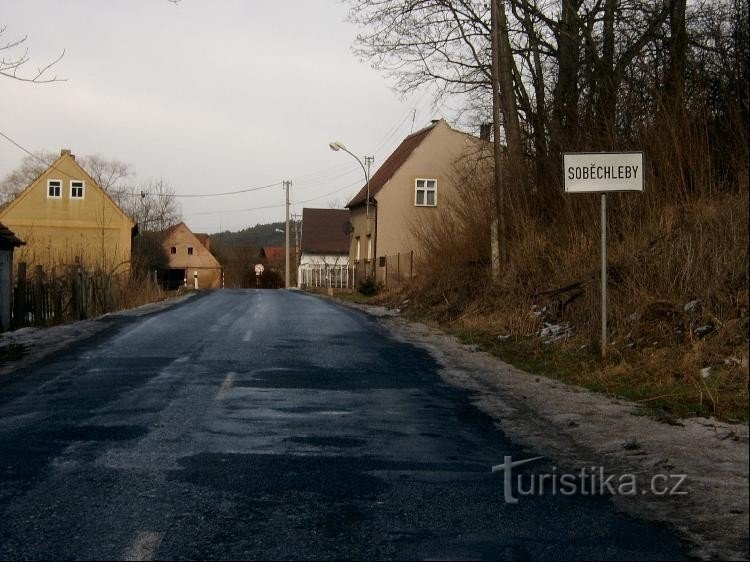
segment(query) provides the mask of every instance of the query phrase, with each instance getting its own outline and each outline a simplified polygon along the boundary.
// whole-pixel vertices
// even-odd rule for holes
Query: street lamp
[[[359,164],[364,172],[366,183],[366,216],[367,230],[368,238],[372,233],[372,228],[370,222],[370,205],[371,201],[370,190],[370,180],[369,167],[374,158],[370,156],[365,156],[366,167],[360,158],[350,151],[344,144],[339,141],[334,141],[329,144],[330,149],[334,151],[344,151],[354,158]],[[371,266],[373,277],[375,274],[375,255],[370,256],[372,265]],[[376,245],[373,248],[373,254],[376,254]]]
[[[330,149],[334,151],[342,150],[352,156],[359,164],[362,168],[365,176],[366,184],[366,216],[369,220],[370,216],[369,210],[370,204],[370,197],[369,174],[368,168],[365,165],[360,158],[350,151],[344,144],[339,141],[334,141],[329,144]],[[371,162],[371,157],[364,157],[368,164]]]

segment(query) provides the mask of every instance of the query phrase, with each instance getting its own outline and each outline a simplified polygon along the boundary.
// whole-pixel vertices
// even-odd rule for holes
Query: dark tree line
[[[747,157],[748,119],[748,0],[689,1],[685,0],[489,0],[497,3],[498,23],[499,82],[503,134],[511,170],[524,169],[516,183],[521,188],[536,187],[534,200],[542,207],[559,194],[559,162],[562,151],[634,149],[653,142],[678,143],[686,136],[704,135],[716,173],[739,176],[737,161]],[[393,78],[397,89],[405,93],[427,83],[437,88],[440,96],[459,96],[465,103],[464,121],[484,122],[492,120],[490,1],[450,0],[351,0],[350,20],[362,26],[354,51]],[[683,170],[684,190],[695,188],[690,169]],[[677,160],[688,160],[698,155],[677,154]],[[723,177],[714,180],[742,181],[741,177]]]

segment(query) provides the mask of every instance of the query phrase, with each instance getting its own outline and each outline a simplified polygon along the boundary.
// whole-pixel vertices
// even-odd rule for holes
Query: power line
[[[147,194],[159,197],[192,198],[200,198],[233,195],[257,191],[282,185],[282,182],[275,182],[275,183],[225,192],[215,193],[194,194],[160,193],[142,191],[127,191],[123,190],[117,191],[109,191],[120,195],[138,197],[143,197]]]
[[[76,180],[81,178],[72,176],[66,172],[54,166],[54,162],[47,162],[26,148],[21,145],[10,137],[1,131],[0,132],[0,136],[1,136],[32,158],[43,164],[46,168],[50,168],[71,179],[75,179]]]
[[[204,215],[218,215],[238,213],[276,208],[281,208],[285,207],[285,203],[278,204],[273,204],[240,209],[232,209],[221,211],[205,211],[191,214],[195,216]],[[359,179],[357,182],[351,183],[326,193],[310,198],[304,200],[296,201],[295,204],[300,205],[338,193],[346,189],[361,185],[361,181]]]
[[[270,184],[217,193],[184,194],[174,193],[161,193],[149,192],[142,190],[129,191],[124,189],[114,190],[105,190],[111,195],[138,197],[144,197],[146,194],[158,197],[193,198],[227,196],[256,191],[278,186],[283,182],[275,182]],[[79,179],[56,167],[38,156],[0,130],[0,136],[31,157],[47,167],[52,169],[72,179]]]

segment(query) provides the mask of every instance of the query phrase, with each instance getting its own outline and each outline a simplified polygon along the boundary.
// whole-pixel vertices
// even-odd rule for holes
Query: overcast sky
[[[177,5],[167,0],[0,0],[0,26],[5,26],[2,43],[26,36],[31,60],[26,73],[55,58],[65,48],[65,56],[52,71],[68,81],[37,85],[0,78],[0,130],[29,150],[69,148],[78,155],[98,154],[132,164],[136,182],[164,178],[181,194],[218,193],[292,179],[294,208],[329,206],[332,201],[345,202],[364,182],[361,169],[351,156],[328,149],[330,140],[340,140],[360,156],[375,155],[375,169],[412,127],[413,112],[416,108],[415,131],[439,116],[428,95],[418,93],[404,100],[392,90],[388,79],[352,54],[351,47],[358,28],[344,21],[349,7],[335,0],[181,0]],[[185,222],[195,231],[235,230],[284,218],[283,193],[281,186],[235,196],[180,199]],[[22,161],[24,153],[0,137],[0,176],[4,176]],[[241,211],[278,203],[278,208]]]

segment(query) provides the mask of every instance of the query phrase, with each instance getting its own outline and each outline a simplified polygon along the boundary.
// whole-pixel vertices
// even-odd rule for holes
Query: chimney
[[[492,123],[484,123],[480,125],[480,131],[479,136],[481,140],[490,141],[491,139]]]
[[[62,150],[61,148],[60,155],[63,156],[67,155],[69,156],[73,159],[75,159],[75,156],[72,154],[70,149],[67,149],[63,148]]]

